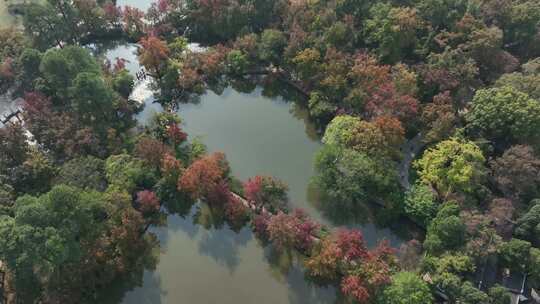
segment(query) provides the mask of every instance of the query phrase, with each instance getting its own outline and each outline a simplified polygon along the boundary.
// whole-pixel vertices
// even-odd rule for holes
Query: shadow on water
[[[336,300],[337,289],[332,286],[322,286],[315,283],[306,278],[303,265],[304,261],[304,257],[294,251],[288,251],[284,252],[278,251],[271,245],[267,245],[264,249],[264,257],[269,266],[269,271],[275,279],[287,285],[289,290],[288,299],[290,303],[312,304],[327,303],[338,303]]]

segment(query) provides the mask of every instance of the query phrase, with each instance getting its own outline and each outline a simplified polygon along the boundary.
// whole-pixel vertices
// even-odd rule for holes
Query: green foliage
[[[512,73],[503,75],[496,81],[495,86],[501,88],[507,86],[511,87],[518,91],[528,94],[532,98],[540,101],[540,73],[531,74],[527,74],[516,72]]]
[[[472,133],[493,141],[499,144],[506,145],[540,139],[537,131],[540,127],[540,103],[530,98],[527,94],[520,92],[510,86],[505,87],[479,90],[475,94],[470,112],[466,116],[467,124],[466,128]]]
[[[317,120],[324,122],[330,121],[337,109],[338,108],[327,99],[323,93],[316,91],[310,92],[308,107],[309,107],[310,115]]]
[[[331,145],[326,145],[316,154],[315,161],[315,168],[317,173],[316,180],[317,184],[327,193],[332,197],[344,203],[367,202],[381,198],[387,202],[392,203],[399,188],[396,170],[387,163],[383,164],[380,160],[370,157],[363,153],[348,149],[344,149]]]
[[[246,72],[249,65],[248,57],[245,54],[238,50],[233,50],[227,54],[226,64],[227,64],[226,68],[228,73],[230,73],[234,75],[241,75]]]
[[[528,266],[529,258],[531,247],[531,243],[523,240],[513,238],[508,242],[502,244],[499,249],[499,254],[502,264],[506,267],[519,271],[526,271]]]
[[[417,40],[417,32],[423,28],[422,20],[418,18],[416,9],[405,7],[392,7],[391,4],[379,2],[373,5],[370,10],[371,18],[365,22],[366,40],[376,46],[380,56],[389,62],[397,62],[405,56],[411,54],[416,46]]]
[[[361,122],[360,118],[348,115],[341,115],[334,118],[327,127],[321,142],[328,145],[333,145],[344,148],[349,147],[351,142],[353,141],[354,133],[356,126]]]
[[[130,95],[133,89],[134,85],[134,77],[125,69],[124,69],[119,72],[115,74],[112,80],[112,88],[122,96],[122,97],[127,99]]]
[[[465,236],[466,228],[464,223],[459,216],[459,207],[453,203],[448,203],[442,207],[428,227],[426,238],[424,245],[427,251],[427,252],[436,254],[448,250],[457,249],[465,244]]]
[[[433,186],[438,191],[440,195],[446,195],[453,192],[473,193],[484,182],[485,174],[485,169],[484,165],[485,159],[479,147],[472,142],[456,138],[452,138],[438,144],[433,148],[428,149],[421,158],[414,163],[422,182]]]
[[[391,304],[428,304],[433,303],[433,297],[427,283],[422,280],[417,274],[409,272],[399,272],[393,276],[391,285],[384,290],[383,295],[384,303]]]
[[[0,222],[0,255],[9,268],[15,271],[15,285],[19,294],[25,298],[28,294],[29,298],[39,292],[38,281],[44,278],[51,280],[59,270],[61,266],[79,262],[84,254],[81,244],[94,239],[99,232],[98,220],[105,211],[101,196],[96,193],[80,193],[76,189],[65,186],[57,186],[48,193],[39,197],[24,196],[17,199],[14,208],[15,217],[1,217]]]
[[[420,15],[429,21],[434,28],[449,28],[464,15],[468,4],[466,0],[415,0],[415,6],[419,11]]]
[[[101,70],[95,59],[91,55],[88,50],[82,48],[77,46],[67,46],[61,49],[58,48],[50,49],[43,55],[41,62],[40,69],[47,86],[47,90],[54,94],[58,97],[63,98],[67,97],[68,90],[79,73],[85,72],[99,75]]]
[[[459,303],[468,304],[485,303],[489,303],[489,298],[487,294],[481,291],[473,286],[472,283],[467,281],[468,282],[464,282],[461,288],[461,294],[459,298],[458,299]]]
[[[438,210],[438,205],[436,195],[430,187],[421,183],[417,183],[411,187],[411,189],[405,194],[405,204],[404,208],[405,212],[417,222],[425,227],[427,227],[431,221],[436,215]]]
[[[145,167],[143,161],[126,154],[112,155],[105,161],[105,174],[110,187],[114,189],[131,193],[137,189],[137,187],[150,188],[155,182],[155,177],[152,170]]]
[[[540,199],[536,199],[530,202],[531,208],[517,220],[515,235],[523,239],[528,240],[536,244],[540,244]]]
[[[26,91],[31,91],[37,79],[40,75],[39,67],[41,62],[42,57],[42,53],[37,50],[29,48],[25,48],[23,52],[20,55],[18,61],[20,70],[20,74],[18,74],[18,78],[20,89]]]
[[[105,177],[105,162],[97,157],[89,156],[72,159],[61,166],[58,176],[55,180],[55,184],[64,184],[70,186],[88,190],[104,191],[107,186],[107,181]]]
[[[511,295],[509,291],[504,287],[500,285],[496,285],[488,289],[488,294],[490,298],[492,304],[506,304],[510,303],[511,299]]]
[[[286,38],[283,32],[276,30],[270,29],[266,29],[261,35],[259,47],[260,48],[259,53],[262,60],[278,65],[282,62],[282,57],[284,49],[287,44]]]
[[[88,125],[95,125],[96,129],[102,126],[106,126],[112,120],[114,95],[112,89],[107,86],[101,76],[95,73],[82,72],[78,74],[73,81],[73,85],[70,89],[72,100],[72,108],[77,112],[80,119]]]

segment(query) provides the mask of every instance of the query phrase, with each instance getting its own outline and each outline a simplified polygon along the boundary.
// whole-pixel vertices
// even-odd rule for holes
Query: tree
[[[433,303],[433,297],[427,283],[422,280],[417,274],[409,272],[399,272],[393,276],[391,285],[384,289],[383,296],[385,303],[392,304],[428,304]]]
[[[64,103],[68,100],[69,89],[79,73],[85,72],[100,75],[101,71],[100,67],[95,60],[87,50],[77,46],[67,46],[61,49],[50,49],[44,53],[39,69],[47,85],[47,92],[52,93],[49,95],[56,97],[52,99],[55,105]]]
[[[255,176],[255,177],[248,179],[243,186],[244,193],[247,200],[254,203],[258,206],[264,207],[272,212],[284,209],[288,199],[287,194],[288,188],[286,184],[279,180],[269,176]]]
[[[460,303],[466,304],[485,303],[489,303],[489,298],[487,294],[473,286],[472,283],[467,281],[462,284],[460,293],[462,294],[458,297],[459,304]]]
[[[304,81],[309,81],[317,76],[321,69],[321,56],[320,52],[316,49],[312,48],[307,48],[297,53],[295,57],[292,59],[292,63],[295,64],[295,68],[298,73],[300,78]]]
[[[270,217],[267,227],[267,231],[269,239],[279,250],[288,252],[292,249],[298,249],[309,252],[314,242],[314,234],[317,233],[320,226],[314,222],[310,220],[304,212],[300,210],[296,210],[290,215],[280,211],[275,215]]]
[[[527,201],[540,195],[540,160],[535,155],[533,150],[530,146],[522,145],[516,145],[506,150],[502,156],[490,162],[490,165],[493,171],[493,176],[497,186],[506,197],[514,198],[520,200]]]
[[[540,103],[530,98],[527,94],[520,92],[513,88],[506,86],[507,87],[478,90],[473,98],[471,110],[466,115],[467,124],[466,128],[473,134],[484,137],[498,145],[505,146],[518,143],[524,143],[530,140],[534,141],[540,138],[537,131],[540,126]]]
[[[372,122],[364,121],[357,117],[346,115],[339,115],[334,118],[327,127],[322,142],[329,145],[335,145],[342,148],[349,148],[357,151],[362,152],[374,157],[395,157],[399,155],[399,147],[402,143],[404,139],[404,131],[399,120],[389,117],[379,117]]]
[[[100,74],[82,72],[78,74],[73,81],[73,85],[70,89],[72,98],[72,107],[76,112],[83,123],[89,126],[94,126],[94,129],[101,129],[111,124],[114,117],[113,105],[114,95],[112,89],[106,85]]]
[[[248,60],[247,55],[238,50],[232,50],[227,54],[226,63],[227,67],[226,68],[227,72],[234,75],[239,75],[239,76],[243,75],[243,73],[247,72],[247,69],[249,65],[249,61]]]
[[[326,145],[316,154],[315,161],[315,169],[317,173],[315,180],[322,190],[338,201],[338,203],[355,204],[372,200],[382,199],[386,202],[392,203],[398,190],[397,171],[389,164],[382,165],[382,161],[368,156],[364,153],[348,149],[344,149],[330,145]]]
[[[417,32],[424,27],[422,21],[417,14],[417,10],[409,7],[393,7],[389,4],[385,3],[377,3],[370,8],[370,14],[371,18],[365,21],[366,40],[377,47],[380,56],[389,62],[396,62],[412,52],[416,46],[417,40]]]
[[[489,289],[488,292],[489,298],[490,296],[491,302],[489,303],[496,304],[506,304],[510,302],[511,300],[511,295],[506,288],[502,286],[497,284]]]
[[[177,186],[179,191],[184,191],[190,195],[194,199],[210,199],[214,193],[220,189],[220,185],[227,181],[229,173],[229,167],[227,162],[223,153],[215,153],[203,157],[195,161],[185,170],[183,175],[179,178]]]
[[[126,193],[109,192],[105,194],[94,191],[83,191],[60,184],[47,193],[37,197],[27,195],[19,197],[13,207],[13,216],[1,216],[0,221],[0,255],[11,275],[18,299],[27,302],[32,302],[38,298],[57,303],[95,301],[95,296],[99,289],[112,283],[119,275],[141,271],[139,267],[148,261],[152,243],[142,235],[144,223],[140,214],[131,207],[131,196]]]
[[[134,77],[125,69],[121,69],[121,70],[115,73],[113,77],[112,84],[112,88],[121,96],[126,99],[130,96],[134,86]]]
[[[39,197],[24,196],[18,199],[14,207],[15,218],[2,217],[0,232],[2,243],[2,248],[0,252],[2,259],[14,273],[16,290],[24,298],[28,295],[34,295],[40,290],[33,284],[39,284],[38,276],[45,276],[47,284],[54,288],[54,283],[59,283],[59,277],[54,275],[61,271],[62,265],[76,265],[84,260],[85,253],[81,243],[94,241],[98,233],[99,222],[100,214],[105,212],[103,204],[96,195],[82,194],[72,188],[64,186],[54,187],[49,193]]]
[[[424,245],[428,253],[439,253],[445,250],[457,249],[465,244],[465,238],[466,226],[459,216],[459,208],[456,204],[450,203],[446,203],[439,211],[428,227],[426,238]]]
[[[54,180],[55,184],[62,184],[83,189],[89,190],[104,191],[107,186],[107,181],[105,177],[105,162],[98,158],[91,156],[75,158],[63,164],[60,168],[58,175]]]
[[[161,205],[157,196],[154,192],[148,190],[145,190],[137,192],[135,201],[138,209],[141,213],[148,221],[150,223],[155,223],[159,218],[159,213]]]
[[[116,190],[124,191],[131,193],[139,187],[144,188],[151,188],[151,187],[155,181],[155,177],[152,171],[145,166],[142,160],[139,159],[127,154],[111,155],[105,162],[105,171],[107,180],[109,184],[109,188]]]
[[[42,57],[42,54],[37,50],[29,48],[25,48],[18,58],[18,63],[20,71],[17,77],[18,83],[19,81],[20,90],[28,92],[32,91],[36,80],[39,77],[40,73],[39,69]]]
[[[165,68],[168,63],[170,51],[165,41],[161,40],[157,37],[153,36],[143,37],[139,43],[142,46],[139,50],[139,62],[148,70],[156,76],[160,81],[163,76]]]
[[[438,206],[436,198],[436,195],[430,187],[421,183],[417,183],[411,187],[411,189],[405,194],[405,207],[404,205],[405,212],[417,222],[425,227],[427,227],[431,221],[437,214]]]
[[[420,15],[431,23],[434,28],[451,28],[452,25],[463,16],[467,9],[467,2],[463,0],[454,1],[450,0],[427,0],[425,1],[416,1],[415,6],[418,10]]]
[[[27,141],[28,140],[21,124],[17,123],[14,124],[10,124],[0,129],[0,174],[4,175],[9,173],[9,170],[22,165],[27,158],[30,151],[30,148]]]
[[[532,242],[537,245],[540,244],[540,199],[535,199],[529,203],[530,209],[518,219],[516,224],[515,235],[523,239],[528,240]]]
[[[162,161],[165,155],[174,155],[173,150],[162,142],[156,139],[146,136],[139,139],[136,145],[134,150],[134,154],[141,159],[150,167],[155,169],[159,169],[162,165]]]
[[[457,123],[457,118],[453,106],[453,102],[449,90],[434,96],[432,103],[428,103],[423,107],[422,112],[421,120],[427,130],[425,137],[425,141],[429,143],[433,142],[437,142],[447,138],[451,135],[454,130]]]
[[[502,244],[499,249],[499,256],[501,259],[502,265],[510,268],[517,271],[525,272],[529,266],[530,257],[531,243],[520,239],[513,238],[507,242]]]
[[[309,275],[314,278],[324,281],[332,281],[339,277],[343,267],[348,263],[354,261],[360,262],[368,257],[369,253],[364,243],[363,237],[360,231],[341,229],[326,237],[313,249],[312,254],[307,260],[305,264]],[[356,286],[352,281],[344,284],[346,290],[353,290],[349,283]],[[355,279],[349,279],[355,281]],[[342,289],[344,288],[342,284]]]
[[[428,149],[421,158],[414,163],[422,182],[432,186],[438,191],[439,195],[443,197],[455,191],[467,194],[472,194],[483,183],[485,176],[485,170],[484,165],[485,159],[481,151],[478,146],[471,142],[456,138],[450,138],[450,139],[439,143],[433,148]]]
[[[276,65],[280,65],[282,61],[282,57],[287,41],[284,33],[278,30],[270,29],[265,29],[261,35],[259,47],[260,48],[259,52],[261,60],[267,61],[271,63]]]

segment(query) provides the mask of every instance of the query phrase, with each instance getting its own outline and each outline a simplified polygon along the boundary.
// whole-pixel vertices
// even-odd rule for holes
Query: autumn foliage
[[[228,164],[223,153],[213,153],[213,154],[205,156],[193,162],[185,171],[183,175],[179,178],[177,186],[180,191],[184,191],[190,195],[194,199],[209,199],[221,195],[224,191],[224,184],[228,177],[229,169]]]

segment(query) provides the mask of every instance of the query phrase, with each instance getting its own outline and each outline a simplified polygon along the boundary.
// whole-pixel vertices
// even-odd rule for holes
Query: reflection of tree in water
[[[399,240],[408,240],[422,238],[423,231],[405,217],[400,217],[388,218],[388,211],[374,204],[364,203],[360,203],[340,202],[332,198],[316,185],[316,181],[311,181],[308,187],[307,192],[308,202],[320,211],[327,220],[334,226],[346,226],[350,228],[356,228],[363,231],[363,226],[372,225],[376,229],[389,229]]]
[[[356,224],[365,224],[371,222],[373,218],[372,210],[372,206],[356,204],[354,206],[349,203],[343,202],[338,202],[332,198],[319,187],[317,185],[315,181],[311,181],[308,186],[307,191],[307,196],[308,202],[320,211],[326,219],[330,221],[334,226],[338,226]]]
[[[204,255],[211,257],[218,263],[227,267],[230,273],[233,273],[240,262],[239,253],[240,248],[245,247],[250,240],[252,239],[253,235],[249,227],[245,227],[237,233],[227,227],[217,230],[212,229],[205,232],[199,244],[199,252]]]
[[[250,227],[238,227],[234,231],[225,221],[224,212],[222,208],[212,207],[205,203],[201,203],[196,206],[193,215],[193,224],[202,226],[206,229],[199,244],[199,252],[214,259],[218,263],[226,266],[229,270],[232,273],[238,265],[240,261],[238,256],[238,252],[241,247],[245,247],[248,242],[253,238]]]
[[[337,290],[331,286],[324,286],[318,285],[308,279],[305,275],[304,261],[304,257],[295,250],[283,251],[276,250],[273,246],[269,245],[264,248],[264,256],[269,265],[269,271],[277,281],[282,282],[287,284],[289,293],[289,303],[307,303],[311,304],[324,303],[333,303],[336,298]]]
[[[140,253],[141,263],[134,263],[135,268],[128,269],[123,275],[118,277],[109,285],[101,290],[96,294],[95,303],[113,304],[122,302],[127,292],[139,287],[143,287],[143,281],[146,289],[148,284],[149,280],[144,280],[145,275],[148,275],[154,271],[159,261],[159,239],[152,233],[148,233],[145,237],[148,246]],[[151,303],[160,303],[160,294],[163,293],[159,279],[156,278],[150,282],[155,283],[152,289],[152,296],[154,292],[156,295],[151,297],[157,301],[152,300]]]

